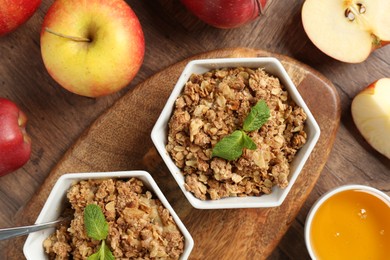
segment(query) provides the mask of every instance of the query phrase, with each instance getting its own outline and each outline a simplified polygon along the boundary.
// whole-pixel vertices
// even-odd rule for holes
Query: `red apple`
[[[30,159],[31,151],[31,140],[26,131],[27,118],[24,112],[22,112],[16,104],[9,100],[4,98],[0,98],[0,176],[10,173],[21,167]]]
[[[195,0],[180,0],[186,7],[190,11],[200,19],[206,23],[215,27],[225,29],[233,28],[238,27],[247,23],[257,18],[264,9],[266,4],[267,0]]]
[[[91,97],[97,97],[111,94],[127,86],[135,76],[142,65],[145,48],[144,36],[141,25],[136,15],[129,5],[124,0],[56,0],[49,9],[44,19],[41,34],[41,52],[44,64],[48,72],[56,82],[66,89],[76,94]]]
[[[38,8],[41,3],[41,0],[0,0],[0,36],[4,35],[14,30],[27,21],[35,12]]]

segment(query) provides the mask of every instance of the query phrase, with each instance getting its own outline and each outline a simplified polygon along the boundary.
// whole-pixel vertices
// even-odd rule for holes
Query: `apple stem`
[[[74,41],[81,42],[91,42],[91,39],[83,37],[71,36],[67,35],[52,31],[52,30],[47,27],[45,27],[45,31],[47,31],[47,32],[57,36],[69,39]]]

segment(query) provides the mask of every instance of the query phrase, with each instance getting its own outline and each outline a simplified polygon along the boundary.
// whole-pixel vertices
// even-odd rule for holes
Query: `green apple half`
[[[49,73],[61,86],[70,91],[77,94],[90,97],[98,97],[113,93],[125,87],[135,76],[142,65],[145,48],[144,36],[139,20],[128,4],[122,0],[56,0],[49,9],[44,19],[41,34],[41,52],[44,64]]]
[[[352,63],[358,63],[366,60],[372,51],[386,45],[390,40],[390,0],[306,0],[303,5],[301,16],[304,29],[310,39],[321,51],[335,59],[345,62]]]
[[[351,107],[351,111],[354,122],[361,134],[372,147],[390,159],[390,78],[383,78],[376,81],[363,90],[354,97]]]

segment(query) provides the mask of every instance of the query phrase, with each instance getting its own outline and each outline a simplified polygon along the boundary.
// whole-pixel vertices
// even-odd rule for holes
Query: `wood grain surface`
[[[339,124],[340,114],[339,96],[332,83],[314,70],[288,57],[259,50],[244,48],[232,48],[218,50],[195,56],[171,66],[148,79],[127,93],[91,125],[55,167],[41,187],[15,220],[16,225],[34,223],[51,189],[58,177],[65,173],[146,169],[151,173],[184,223],[188,228],[194,239],[195,244],[191,259],[237,259],[241,257],[248,259],[262,259],[269,255],[276,246],[297,214],[318,178],[331,150]],[[292,79],[321,128],[321,135],[317,145],[296,182],[282,206],[268,209],[204,210],[196,210],[187,202],[180,189],[156,152],[150,138],[151,130],[183,69],[189,60],[205,58],[238,57],[264,57],[273,56],[280,60]],[[8,248],[8,257],[17,259],[22,257],[23,240],[19,239],[18,243],[12,242]]]
[[[224,30],[214,28],[205,24],[189,13],[178,0],[141,1],[127,0],[139,18],[145,34],[146,48],[144,63],[136,78],[123,90],[110,96],[94,99],[77,96],[61,88],[48,74],[41,60],[39,34],[44,16],[54,0],[43,0],[40,8],[29,21],[13,33],[0,38],[0,96],[13,100],[25,111],[29,119],[28,130],[34,143],[31,159],[25,166],[13,173],[0,178],[0,227],[11,227],[19,220],[34,219],[34,210],[26,210],[34,194],[47,194],[48,182],[53,172],[61,172],[68,160],[63,160],[65,154],[77,154],[72,164],[82,171],[93,168],[95,161],[87,163],[77,159],[86,156],[78,151],[91,149],[82,141],[87,137],[96,140],[98,126],[107,124],[104,118],[110,118],[119,112],[112,108],[119,106],[133,95],[140,97],[136,102],[153,116],[159,113],[158,108],[143,107],[148,93],[154,93],[154,86],[140,92],[142,82],[170,66],[195,55],[223,48],[245,47],[265,50],[294,58],[319,72],[332,82],[336,89],[340,99],[341,119],[333,147],[318,179],[311,193],[300,197],[304,201],[293,201],[282,205],[304,204],[298,212],[299,206],[288,218],[287,225],[280,223],[282,233],[287,230],[267,259],[308,259],[303,237],[304,221],[311,206],[318,197],[333,187],[350,183],[370,185],[390,195],[390,161],[370,147],[355,127],[350,114],[350,104],[355,95],[373,81],[383,77],[390,77],[390,45],[377,50],[365,61],[359,64],[346,64],[332,59],[321,52],[312,44],[303,30],[300,13],[304,0],[290,1],[271,1],[266,13],[251,23],[236,29]],[[248,246],[246,238],[238,234],[259,235],[254,228],[236,222],[234,226],[223,226],[224,220],[243,214],[240,210],[223,210],[219,223],[214,228],[236,231],[238,237],[223,237],[222,242],[213,244],[200,241],[205,253],[221,254],[224,248],[242,253],[237,259],[253,259],[256,246],[273,241],[273,235],[266,236]],[[192,213],[199,214],[196,210],[188,212],[188,204],[180,202],[184,196],[167,188],[175,185],[155,151],[137,147],[141,149],[136,156],[146,155],[138,165],[144,168],[144,161],[152,162],[147,166],[154,171],[158,182],[168,184],[164,191],[171,202],[185,220],[191,230],[206,225],[202,218],[192,221]],[[19,246],[25,237],[0,242],[0,259],[23,259],[10,256],[6,248],[7,244],[14,245],[14,249],[21,250]],[[119,127],[104,139],[90,145],[105,145],[109,151],[117,145],[108,142],[116,132],[120,133],[125,130]],[[118,170],[127,168],[127,164],[103,165],[103,170]],[[264,216],[257,210],[249,210],[245,213],[250,218],[259,218],[259,224]],[[142,126],[132,124],[138,131],[147,131]],[[334,110],[331,103],[324,105],[324,109]],[[116,158],[116,153],[106,153],[107,158]],[[130,161],[133,155],[131,151],[125,150]],[[130,118],[137,121],[137,109]],[[212,232],[204,232],[203,236],[211,238]],[[254,250],[243,253],[243,246]],[[150,148],[151,144],[148,138],[144,144]],[[303,192],[312,189],[308,183],[303,183],[308,186]],[[211,210],[206,217],[215,217]],[[275,212],[273,218],[279,218],[279,213]],[[202,254],[195,247],[194,254]],[[167,93],[165,89],[157,94]],[[270,252],[264,252],[263,258]],[[207,254],[203,259],[210,259]],[[241,241],[235,245],[233,241]]]

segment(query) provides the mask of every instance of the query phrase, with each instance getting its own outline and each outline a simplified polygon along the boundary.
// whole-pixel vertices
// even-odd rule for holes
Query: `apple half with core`
[[[217,28],[226,29],[235,28],[243,25],[257,18],[265,9],[267,0],[195,0],[180,0],[186,8],[201,20],[208,24]]]
[[[0,176],[2,176],[12,172],[23,166],[30,159],[31,153],[31,140],[26,131],[27,118],[24,112],[20,110],[18,106],[13,102],[5,98],[0,98]]]
[[[301,15],[304,29],[310,39],[322,52],[335,59],[349,63],[357,63],[362,62],[367,59],[371,52],[389,43],[390,39],[390,0],[307,0],[303,4]]]
[[[124,0],[56,0],[49,9],[44,19],[41,34],[41,53],[46,69],[56,82],[69,91],[79,95],[90,97],[97,97],[111,94],[118,91],[128,85],[135,76],[142,65],[145,49],[144,35],[139,21],[135,13]]]
[[[376,81],[355,96],[352,102],[351,111],[354,122],[361,134],[372,147],[390,159],[390,78],[383,78]]]
[[[16,29],[27,21],[35,12],[41,4],[41,0],[0,0],[0,36],[4,35]]]

